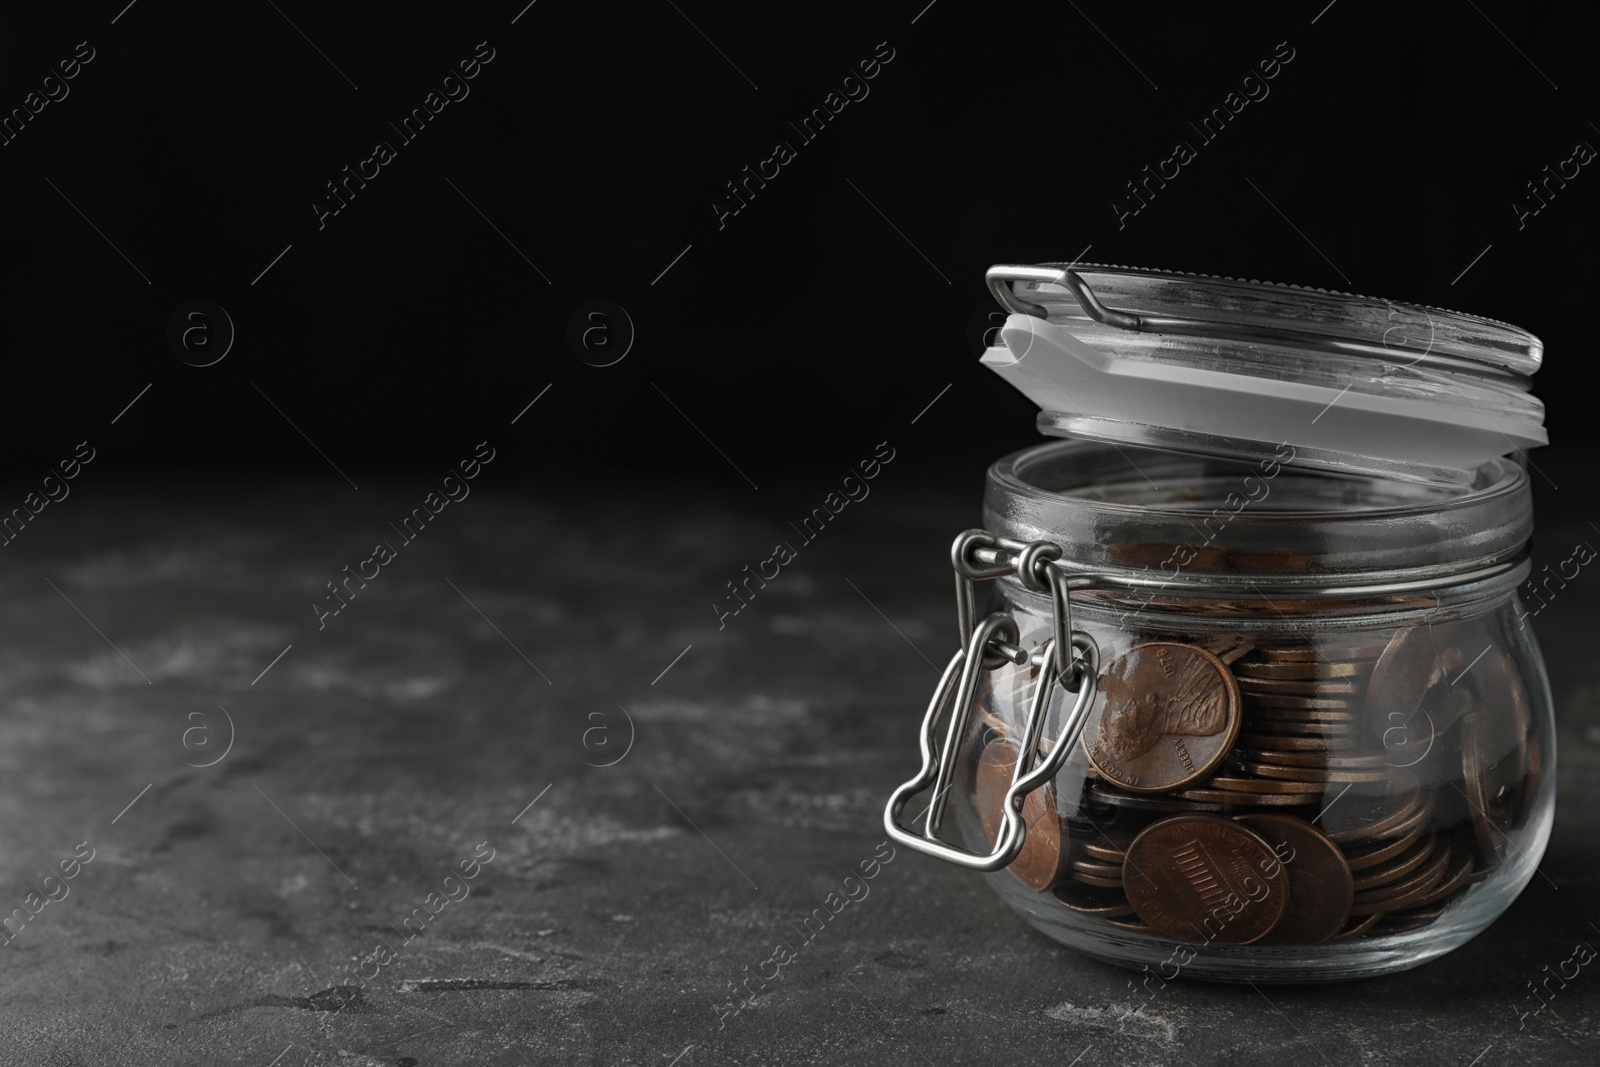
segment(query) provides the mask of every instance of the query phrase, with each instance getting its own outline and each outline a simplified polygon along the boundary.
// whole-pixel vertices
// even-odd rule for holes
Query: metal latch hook
[[[960,739],[964,736],[977,686],[987,647],[993,639],[1014,643],[1018,634],[1015,620],[999,612],[986,618],[975,630],[967,646],[957,651],[947,666],[925,713],[919,738],[922,761],[918,774],[895,790],[884,810],[884,827],[892,839],[908,847],[972,870],[991,871],[1002,869],[1015,859],[1025,843],[1026,825],[1020,813],[1025,797],[1058,774],[1076,745],[1092,707],[1098,672],[1098,647],[1092,637],[1080,631],[1071,634],[1071,646],[1080,654],[1081,678],[1073,704],[1048,755],[1040,762],[1039,745],[1055,686],[1063,681],[1056,654],[1042,657],[1038,683],[1027,713],[1011,783],[1003,802],[1002,823],[992,850],[981,854],[942,841],[937,836],[947,792],[952,786]],[[931,786],[935,786],[922,834],[901,827],[899,818],[911,798]],[[951,718],[943,747],[936,747],[937,728],[948,706]]]

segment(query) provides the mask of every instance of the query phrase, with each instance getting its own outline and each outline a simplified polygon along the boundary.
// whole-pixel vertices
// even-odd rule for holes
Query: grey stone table
[[[408,542],[392,527],[432,486],[95,482],[92,469],[6,548],[0,573],[0,912],[31,916],[0,956],[0,1063],[13,1064],[395,1065],[988,1063],[1047,1064],[1580,1064],[1600,1059],[1600,975],[1584,971],[1519,1030],[1530,983],[1599,934],[1600,733],[1587,726],[1600,686],[1593,573],[1583,573],[1537,618],[1562,716],[1559,818],[1540,876],[1491,932],[1439,963],[1393,978],[1316,988],[1239,988],[1175,982],[1136,1016],[1127,974],[1062,950],[1006,913],[979,878],[902,850],[877,868],[884,797],[912,769],[914,724],[952,640],[946,543],[976,516],[977,485],[968,477],[924,485],[891,468],[721,628],[713,602],[831,487],[593,490],[487,474]],[[1594,539],[1581,465],[1570,464],[1543,493],[1540,552],[1551,561]],[[870,888],[802,942],[799,924],[868,861]],[[777,978],[740,1010],[730,988],[761,968],[780,941],[799,948]],[[357,570],[374,577],[337,602],[325,584]],[[45,891],[57,897],[32,914],[24,903]],[[394,558],[367,563],[382,540]]]

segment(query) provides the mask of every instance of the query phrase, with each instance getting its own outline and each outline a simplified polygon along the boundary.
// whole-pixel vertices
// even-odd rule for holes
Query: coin
[[[1259,794],[1320,794],[1321,790],[1308,789],[1305,783],[1280,781],[1224,776],[1216,776],[1204,783],[1204,788],[1213,790]]]
[[[1490,776],[1491,713],[1475,709],[1460,720],[1460,736],[1464,784],[1472,824],[1481,853],[1486,861],[1496,865],[1503,861],[1514,812],[1512,798],[1502,791],[1496,790]]]
[[[996,733],[979,753],[974,774],[974,803],[985,831],[992,842],[998,832],[1004,797],[1010,787],[1017,757],[1018,745],[1007,737]]]
[[[1181,798],[1207,803],[1214,803],[1226,806],[1300,806],[1318,804],[1323,798],[1321,791],[1290,794],[1267,794],[1205,789],[1190,789],[1177,794]]]
[[[1343,647],[1332,641],[1320,646],[1285,646],[1276,648],[1264,647],[1258,649],[1258,655],[1269,661],[1300,662],[1331,662],[1369,660],[1376,658],[1384,648],[1384,644],[1353,644]]]
[[[1411,832],[1393,839],[1362,847],[1347,849],[1346,854],[1347,862],[1352,871],[1359,871],[1386,862],[1407,851],[1421,839],[1423,828],[1419,826]]]
[[[1096,785],[1090,788],[1090,796],[1096,802],[1118,807],[1151,812],[1212,812],[1220,810],[1220,806],[1215,804],[1197,803],[1172,798],[1126,793]]]
[[[1402,880],[1364,893],[1357,893],[1352,909],[1353,915],[1400,911],[1419,905],[1445,877],[1449,869],[1451,858],[1449,849],[1436,850],[1435,857],[1417,872]]]
[[[1375,736],[1382,736],[1389,728],[1409,722],[1416,709],[1422,705],[1428,690],[1438,682],[1441,662],[1448,650],[1453,647],[1461,636],[1461,628],[1454,623],[1405,626],[1395,631],[1374,665],[1365,700],[1365,715]],[[1436,724],[1441,731],[1445,724]]]
[[[1387,775],[1390,766],[1382,755],[1324,755],[1319,753],[1252,750],[1241,747],[1234,750],[1233,757],[1268,763],[1290,766],[1338,769],[1384,768]]]
[[[1271,729],[1275,735],[1301,737],[1355,738],[1359,735],[1357,728],[1353,722],[1300,722],[1289,720],[1279,720],[1251,724],[1253,729],[1265,726]]]
[[[1337,725],[1353,725],[1359,722],[1354,713],[1348,710],[1329,710],[1286,708],[1268,708],[1246,704],[1246,721],[1257,722],[1269,728],[1281,723],[1303,723],[1308,724],[1323,723]]]
[[[1103,882],[1111,882],[1120,886],[1123,881],[1121,864],[1104,863],[1087,860],[1074,860],[1069,864],[1070,870],[1074,877],[1078,877],[1097,880],[1090,884],[1099,884]]]
[[[1328,784],[1380,782],[1387,779],[1388,771],[1375,769],[1341,770],[1286,766],[1269,763],[1238,763],[1240,769],[1257,776],[1289,782]]]
[[[1069,878],[1093,887],[1105,888],[1117,890],[1124,890],[1124,883],[1120,873],[1115,877],[1104,877],[1099,875],[1077,871],[1069,871]]]
[[[1080,913],[1107,919],[1134,915],[1134,909],[1120,890],[1097,887],[1073,880],[1065,880],[1052,889],[1053,897],[1069,908]]]
[[[1105,700],[1094,723],[1084,728],[1084,746],[1094,767],[1106,779],[1127,790],[1142,793],[1170,792],[1204,779],[1224,760],[1238,733],[1241,718],[1239,691],[1231,673],[1215,655],[1200,648],[1175,642],[1152,642],[1137,645],[1111,662],[1098,681]]]
[[[1525,822],[1538,795],[1534,785],[1542,776],[1544,765],[1543,748],[1537,734],[1530,729],[1527,748],[1524,762],[1523,777],[1518,789],[1518,801],[1513,823]]]
[[[1348,695],[1357,693],[1360,688],[1355,682],[1348,680],[1329,680],[1321,679],[1303,680],[1244,676],[1237,678],[1241,692],[1247,696],[1255,694],[1317,696]]]
[[[1352,785],[1335,797],[1319,817],[1321,828],[1334,842],[1347,843],[1369,839],[1391,826],[1401,822],[1415,811],[1421,803],[1421,790],[1415,775],[1397,768],[1388,781],[1373,789],[1358,789]]]
[[[1342,679],[1362,677],[1366,672],[1365,665],[1353,662],[1285,661],[1235,663],[1233,667],[1236,678],[1267,679],[1301,680],[1338,678]]]
[[[1415,774],[1396,768],[1385,782],[1379,782],[1369,789],[1358,789],[1353,784],[1331,800],[1319,820],[1324,834],[1342,844],[1371,837],[1374,829],[1381,829],[1410,815],[1421,802],[1422,791]]]
[[[1358,937],[1368,932],[1383,917],[1382,912],[1370,915],[1352,917],[1350,924],[1336,936],[1330,938],[1330,942],[1340,942]]]
[[[1021,813],[1026,829],[1022,848],[1006,869],[1026,885],[1038,892],[1049,888],[1062,876],[1067,850],[1066,831],[1057,816],[1051,795],[1053,786],[1046,784],[1029,793],[1023,801]],[[1002,824],[1004,799],[1010,788],[1019,746],[1008,739],[997,738],[984,749],[976,774],[975,804],[987,839],[991,846],[997,841]]]
[[[1163,819],[1144,829],[1131,843],[1123,869],[1127,894],[1141,920],[1161,933],[1178,939],[1225,944],[1248,944],[1265,938],[1283,918],[1289,898],[1289,881],[1273,849],[1258,834],[1239,823],[1211,815],[1185,815]]]
[[[1342,843],[1369,842],[1388,839],[1409,834],[1427,824],[1433,812],[1434,796],[1433,792],[1421,792],[1415,810],[1393,822],[1384,822],[1366,829],[1364,836],[1358,836],[1353,841]]]
[[[1340,848],[1303,819],[1281,814],[1249,814],[1234,817],[1261,835],[1282,861],[1289,880],[1289,900],[1284,917],[1268,936],[1262,938],[1262,944],[1319,944],[1337,935],[1349,920],[1355,889],[1351,872]]]
[[[1470,883],[1474,858],[1470,847],[1452,843],[1452,865],[1436,887],[1431,890],[1420,902],[1419,906],[1431,906],[1447,899]]]
[[[1120,864],[1125,856],[1127,847],[1131,842],[1133,836],[1125,831],[1110,830],[1101,838],[1081,840],[1080,844],[1085,855],[1092,859]]]
[[[1250,639],[1242,635],[1229,634],[1206,639],[1198,642],[1198,646],[1218,657],[1223,664],[1231,664],[1254,649],[1254,644]]]
[[[1277,708],[1311,710],[1355,710],[1361,706],[1360,699],[1353,695],[1320,697],[1314,696],[1276,693],[1272,694],[1252,692],[1245,701],[1247,709]]]
[[[1314,752],[1337,753],[1349,752],[1356,748],[1356,742],[1351,737],[1288,737],[1254,733],[1238,735],[1239,747],[1261,751],[1288,752]]]
[[[1438,882],[1418,903],[1418,907],[1430,907],[1451,897],[1472,883],[1472,866],[1474,862],[1472,847],[1463,840],[1456,840],[1445,841],[1450,855],[1450,865]]]
[[[1373,890],[1398,881],[1434,857],[1439,845],[1438,835],[1429,835],[1408,851],[1397,857],[1391,862],[1375,866],[1355,876],[1355,887],[1358,892]]]

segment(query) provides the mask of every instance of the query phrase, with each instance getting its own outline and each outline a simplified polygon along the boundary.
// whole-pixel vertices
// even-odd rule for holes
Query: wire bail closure
[[[919,773],[896,789],[885,808],[884,825],[892,840],[971,870],[994,871],[1009,865],[1023,848],[1027,829],[1020,813],[1026,796],[1058,774],[1075,747],[1093,704],[1099,667],[1099,648],[1091,634],[1073,630],[1068,592],[1092,584],[1090,576],[1069,577],[1052,563],[1063,555],[1059,546],[1043,540],[1025,544],[975,529],[962,532],[951,546],[961,644],[945,669],[924,715],[919,741],[922,763]],[[1019,666],[1031,663],[1041,671],[1019,741],[1019,757],[1003,802],[1002,825],[990,853],[978,853],[945,842],[938,836],[961,742],[965,736],[982,675],[1009,663]],[[1017,621],[1005,612],[991,614],[980,622],[975,619],[975,582],[1014,575],[1030,590],[1052,596],[1053,635],[1035,654],[1020,647]],[[1041,741],[1054,690],[1057,685],[1076,696],[1046,757],[1040,758]],[[899,820],[911,797],[930,787],[934,787],[921,833],[901,827]],[[997,550],[994,564],[980,563],[973,553],[978,548]],[[943,745],[938,744],[939,725],[949,714]]]

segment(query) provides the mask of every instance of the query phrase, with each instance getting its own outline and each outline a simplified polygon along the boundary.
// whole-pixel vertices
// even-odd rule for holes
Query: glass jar
[[[1287,982],[1356,978],[1406,969],[1445,954],[1485,929],[1531,880],[1551,832],[1554,800],[1554,727],[1548,679],[1515,591],[1530,570],[1531,490],[1522,464],[1494,457],[1462,476],[1395,478],[1398,468],[1305,463],[1291,443],[1259,457],[1197,455],[1101,440],[1052,441],[1002,459],[988,470],[982,528],[961,535],[953,548],[962,639],[922,724],[923,772],[894,793],[884,819],[896,841],[987,874],[1000,898],[1040,931],[1092,957],[1146,972],[1145,984],[1182,977]],[[929,794],[917,832],[899,822],[913,795]]]

